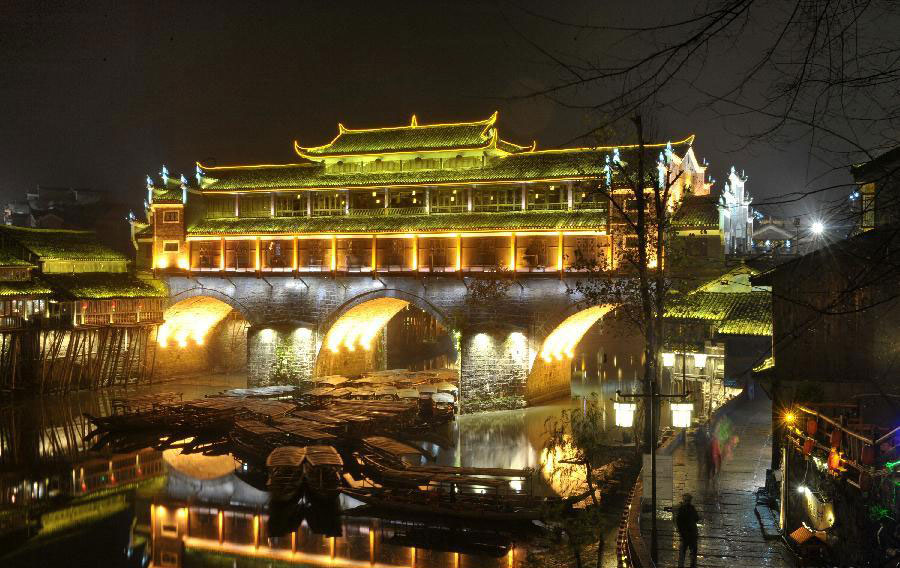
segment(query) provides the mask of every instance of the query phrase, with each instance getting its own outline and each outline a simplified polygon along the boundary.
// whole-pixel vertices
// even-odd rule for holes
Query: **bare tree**
[[[809,145],[808,161],[820,171],[803,189],[778,196],[771,203],[782,203],[825,194],[846,184],[833,182],[833,172],[846,172],[851,164],[866,161],[898,145],[900,117],[900,40],[895,32],[900,5],[889,0],[698,0],[688,3],[658,4],[651,17],[621,25],[595,24],[570,21],[514,4],[512,9],[554,29],[578,32],[577,56],[556,53],[525,37],[540,54],[559,69],[561,79],[548,87],[522,94],[549,98],[566,107],[598,112],[612,122],[638,114],[649,106],[664,108],[674,100],[692,110],[707,109],[747,143],[786,146],[800,143]],[[846,195],[833,199],[831,214],[845,214]],[[709,70],[729,68],[727,77]]]

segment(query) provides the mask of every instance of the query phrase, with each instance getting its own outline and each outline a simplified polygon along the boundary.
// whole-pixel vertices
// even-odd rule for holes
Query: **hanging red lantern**
[[[829,454],[827,464],[830,471],[836,473],[841,470],[841,456],[839,452],[833,448]]]
[[[803,446],[803,454],[808,457],[811,453],[814,447],[814,440],[812,439],[806,439]]]
[[[807,420],[807,435],[812,436],[816,435],[817,429],[817,421],[811,418]]]
[[[840,429],[836,429],[831,432],[830,441],[830,446],[833,448],[839,448],[841,445],[842,437],[842,433]]]

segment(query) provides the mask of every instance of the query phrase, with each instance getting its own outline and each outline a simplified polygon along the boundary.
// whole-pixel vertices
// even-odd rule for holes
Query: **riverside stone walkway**
[[[741,400],[728,415],[732,432],[739,439],[729,459],[723,465],[715,481],[708,483],[692,437],[674,452],[674,495],[676,505],[684,492],[690,492],[701,519],[697,566],[710,567],[727,566],[732,568],[779,567],[795,566],[780,541],[765,540],[755,513],[756,489],[765,485],[765,471],[770,464],[771,448],[771,403],[762,393],[758,393],[756,400]],[[670,513],[662,512],[658,521],[659,567],[673,567],[678,565],[679,540]],[[650,521],[646,513],[642,521],[642,533],[648,546],[650,541]],[[689,566],[690,559],[688,554],[684,565]]]

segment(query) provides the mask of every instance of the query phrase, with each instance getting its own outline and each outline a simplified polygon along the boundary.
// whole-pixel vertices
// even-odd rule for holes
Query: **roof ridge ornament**
[[[418,125],[417,117],[414,113],[411,118],[410,126],[413,127],[417,127]]]
[[[195,166],[195,177],[199,186],[202,182],[202,172],[199,164],[198,162]]]

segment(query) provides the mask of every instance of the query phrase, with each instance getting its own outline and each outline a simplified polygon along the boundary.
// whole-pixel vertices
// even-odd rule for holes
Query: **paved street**
[[[678,448],[674,454],[674,489],[676,504],[684,492],[692,493],[701,520],[699,544],[698,566],[763,567],[786,567],[794,564],[780,542],[764,540],[754,509],[756,502],[755,490],[765,484],[765,471],[769,464],[771,452],[770,439],[770,422],[771,402],[760,393],[755,401],[741,401],[729,415],[731,434],[737,437],[737,442],[715,481],[707,483],[694,441],[689,440],[687,446]],[[679,542],[671,516],[658,520],[659,540],[659,567],[677,566]],[[649,545],[649,519],[645,516],[642,526],[644,537]]]

